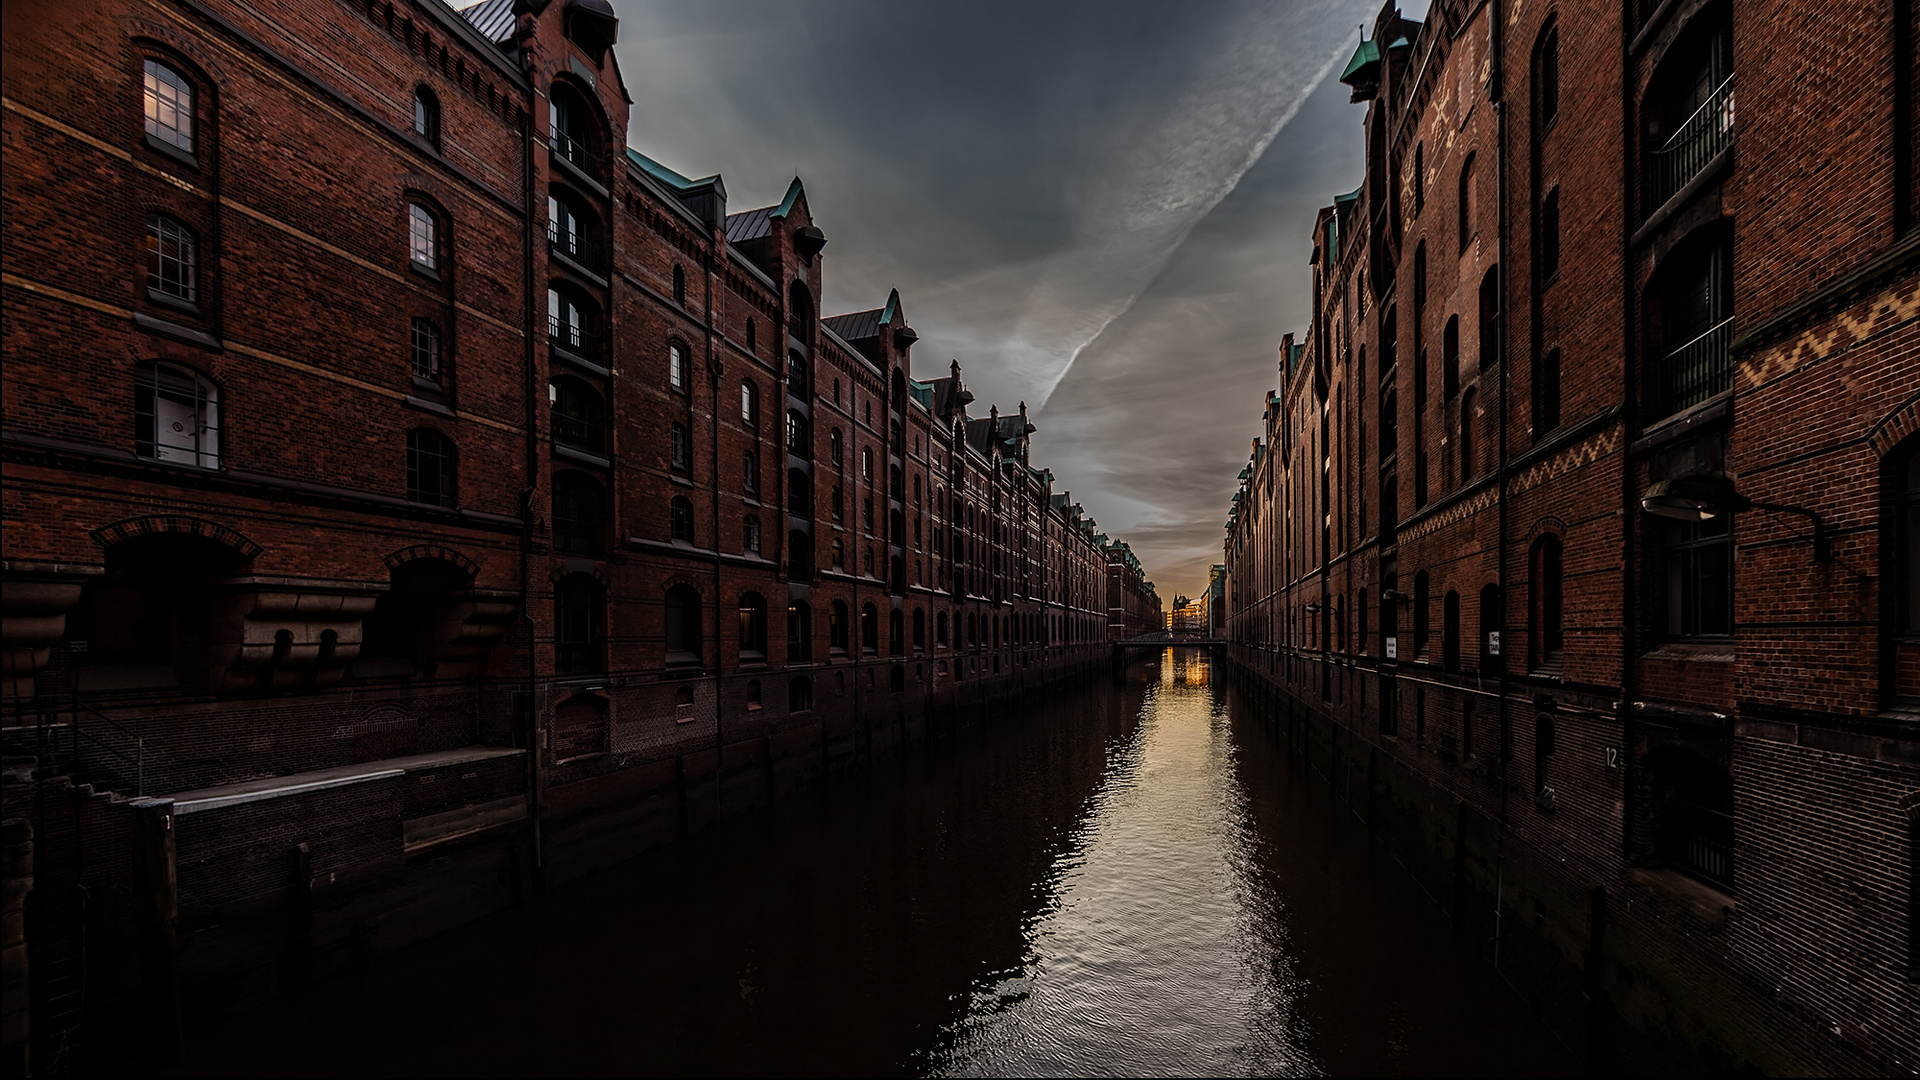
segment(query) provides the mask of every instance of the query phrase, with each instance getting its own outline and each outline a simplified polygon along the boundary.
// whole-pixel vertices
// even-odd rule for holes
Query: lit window
[[[193,87],[186,79],[169,67],[148,59],[145,63],[144,86],[145,128],[147,135],[165,144],[189,153],[194,152],[193,113]]]
[[[418,203],[409,203],[410,257],[413,263],[430,270],[437,270],[438,262],[435,218],[431,212]]]
[[[413,128],[416,134],[437,145],[439,136],[439,106],[435,96],[431,90],[421,87],[416,90],[413,100]]]
[[[146,240],[147,252],[147,282],[149,289],[156,293],[190,303],[197,302],[197,245],[192,231],[178,221],[164,214],[149,214]]]
[[[211,468],[219,466],[220,434],[218,387],[186,368],[156,363],[142,369],[136,391],[137,452],[143,457]]]
[[[677,343],[669,343],[669,384],[675,390],[685,390],[686,366],[684,349]]]
[[[758,413],[757,402],[757,389],[751,382],[742,384],[740,396],[742,422],[749,427],[757,426]]]
[[[441,336],[438,326],[427,319],[413,319],[412,324],[412,372],[415,377],[434,382],[439,382],[441,369]]]

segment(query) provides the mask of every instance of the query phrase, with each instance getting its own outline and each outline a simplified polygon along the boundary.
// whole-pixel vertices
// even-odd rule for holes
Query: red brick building
[[[957,362],[916,377],[913,330],[897,294],[868,312],[819,317],[825,241],[798,178],[778,205],[730,213],[721,178],[690,179],[626,147],[631,108],[613,50],[620,26],[605,0],[489,1],[460,13],[434,0],[245,5],[215,0],[145,0],[87,5],[16,4],[5,9],[4,586],[8,849],[31,842],[30,947],[8,950],[7,1053],[101,1064],[105,1032],[145,1023],[171,1038],[179,1011],[218,1012],[440,928],[873,755],[976,703],[1028,691],[1106,658],[1112,549],[1029,455],[1026,414],[975,416]],[[1153,591],[1135,572],[1121,592],[1132,611]]]
[[[1563,1038],[1603,1069],[1895,1073],[1920,1063],[1920,882],[1920,517],[1920,229],[1916,229],[1914,4],[1434,2],[1424,23],[1385,8],[1341,76],[1365,108],[1366,176],[1321,213],[1313,234],[1314,324],[1280,346],[1280,380],[1227,523],[1227,623],[1241,674],[1368,820]]]

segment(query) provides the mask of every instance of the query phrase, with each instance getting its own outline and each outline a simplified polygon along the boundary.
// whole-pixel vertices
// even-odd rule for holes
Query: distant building
[[[1227,516],[1226,628],[1242,671],[1271,683],[1355,771],[1353,803],[1556,1030],[1600,1071],[1891,1074],[1920,1063],[1920,825],[1920,242],[1915,191],[1916,9],[1912,3],[1432,3],[1425,23],[1384,8],[1340,76],[1365,109],[1362,182],[1321,210],[1311,234],[1312,326],[1280,345],[1278,388],[1261,395],[1265,422]]]

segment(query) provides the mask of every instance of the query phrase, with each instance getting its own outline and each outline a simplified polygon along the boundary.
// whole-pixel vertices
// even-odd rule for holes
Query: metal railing
[[[590,176],[593,175],[593,161],[590,147],[574,139],[563,131],[556,128],[551,133],[550,145],[553,152]]]
[[[1683,858],[1687,869],[1696,875],[1717,883],[1728,884],[1732,879],[1733,838],[1733,820],[1731,815],[1697,806],[1684,806]]]
[[[597,335],[587,328],[569,323],[563,323],[560,319],[550,316],[548,322],[548,336],[551,345],[565,350],[583,358],[592,359],[599,355],[599,343]]]
[[[1668,412],[1677,412],[1707,400],[1729,389],[1731,380],[1730,347],[1734,319],[1726,318],[1693,339],[1668,352],[1662,364]]]
[[[603,266],[601,246],[591,236],[580,230],[560,228],[557,224],[549,223],[548,238],[550,250],[566,257],[590,270],[597,271]]]
[[[1649,201],[1649,209],[1657,208],[1677,193],[1733,142],[1735,122],[1734,78],[1730,75],[1709,94],[1706,100],[1653,155],[1653,179],[1655,183],[1655,197]]]

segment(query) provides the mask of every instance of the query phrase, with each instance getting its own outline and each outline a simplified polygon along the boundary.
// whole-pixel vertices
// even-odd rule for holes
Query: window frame
[[[453,509],[458,503],[458,458],[457,447],[453,440],[435,428],[419,427],[407,431],[407,500],[413,504],[443,509]],[[425,482],[429,457],[438,462],[434,475],[438,477],[438,486],[430,491]]]
[[[440,215],[427,203],[418,198],[408,198],[407,205],[408,264],[415,270],[436,278],[440,276],[443,259],[443,232]]]
[[[200,280],[197,231],[181,219],[157,210],[150,210],[147,215],[146,244],[146,282],[148,298],[170,305],[198,311],[202,289]],[[171,276],[168,272],[169,264],[175,268]]]
[[[196,131],[199,90],[196,82],[166,60],[143,56],[142,105],[144,135],[148,146],[175,157],[184,157],[189,164],[197,164],[198,135]],[[160,84],[168,81],[158,77],[160,71],[171,77],[172,95],[163,94]],[[172,112],[174,123],[167,123],[166,114]],[[178,121],[184,117],[186,128],[179,127]],[[184,109],[182,107],[180,91],[184,91]]]
[[[222,449],[220,445],[221,407],[219,384],[194,369],[167,361],[156,360],[142,363],[136,371],[135,416],[136,455],[144,459],[203,468],[219,469]],[[192,414],[194,428],[192,446],[165,444],[160,437],[160,400],[169,400],[176,406],[184,405]],[[205,439],[209,436],[213,448],[207,449]]]

